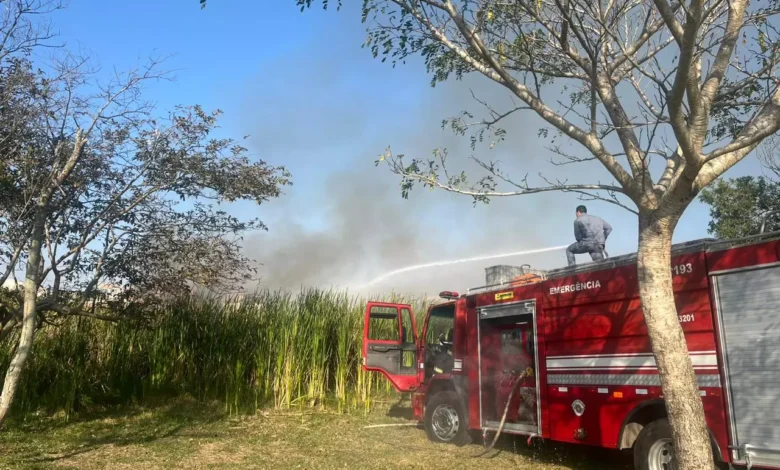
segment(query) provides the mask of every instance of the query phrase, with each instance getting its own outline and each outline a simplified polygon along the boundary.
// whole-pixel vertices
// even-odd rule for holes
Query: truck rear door
[[[761,467],[780,468],[780,413],[776,410],[780,396],[780,354],[777,347],[780,342],[780,322],[778,315],[780,308],[780,266],[768,265],[724,272],[714,276],[717,309],[726,383],[724,387],[730,418],[730,427],[733,461],[737,464],[751,464]]]
[[[364,326],[363,349],[363,370],[380,372],[386,376],[398,391],[407,392],[417,389],[419,385],[417,370],[417,336],[415,320],[410,305],[378,302],[369,302],[366,308]]]

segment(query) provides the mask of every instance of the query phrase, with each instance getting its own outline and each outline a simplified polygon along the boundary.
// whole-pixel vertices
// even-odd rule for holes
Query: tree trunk
[[[0,426],[5,421],[11,406],[26,362],[31,354],[36,326],[36,315],[38,282],[40,267],[42,244],[44,236],[44,226],[46,218],[46,208],[39,206],[36,212],[28,260],[26,268],[23,298],[23,311],[22,328],[18,345],[15,354],[7,371],[0,397]]]
[[[678,319],[673,292],[671,258],[672,234],[682,211],[680,213],[664,217],[640,214],[639,223],[638,277],[641,302],[659,372],[678,463],[679,470],[712,470],[714,466],[710,441],[706,425],[703,406],[684,334]]]

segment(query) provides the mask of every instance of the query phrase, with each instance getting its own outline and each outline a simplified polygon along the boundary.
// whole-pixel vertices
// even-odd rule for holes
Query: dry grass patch
[[[219,406],[205,406],[190,400],[175,400],[160,407],[126,409],[69,422],[50,418],[12,424],[10,430],[0,434],[0,468],[96,468],[173,469],[249,468],[272,469],[463,469],[488,466],[492,469],[533,470],[630,470],[630,460],[623,454],[579,447],[546,445],[541,448],[529,448],[523,440],[503,439],[499,450],[481,459],[470,458],[482,448],[476,444],[460,448],[429,443],[422,430],[414,426],[362,429],[366,425],[384,423],[409,423],[403,418],[389,417],[387,412],[376,411],[368,415],[305,411],[272,411],[241,418],[228,418]]]

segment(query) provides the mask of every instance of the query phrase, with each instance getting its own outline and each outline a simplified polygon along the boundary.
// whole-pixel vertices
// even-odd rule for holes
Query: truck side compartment
[[[646,413],[625,424],[631,424],[629,434],[620,442],[627,416],[640,406],[663,398],[662,390],[639,300],[635,264],[618,268],[551,280],[545,282],[545,287],[540,336],[545,338],[545,369],[548,399],[545,404],[548,416],[550,438],[566,442],[578,442],[610,448],[630,447],[632,440],[651,419],[664,418],[665,410],[655,407],[657,417]],[[717,366],[714,327],[704,255],[700,253],[678,255],[673,261],[677,268],[674,283],[679,319],[683,327],[705,407],[709,426],[719,447],[726,449],[723,402]],[[575,399],[585,404],[585,412],[579,417],[570,408]]]

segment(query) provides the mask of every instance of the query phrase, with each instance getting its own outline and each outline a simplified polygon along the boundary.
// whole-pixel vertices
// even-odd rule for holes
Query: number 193
[[[675,275],[688,274],[692,273],[692,266],[691,262],[686,264],[681,264],[673,266],[672,270],[674,274]]]

